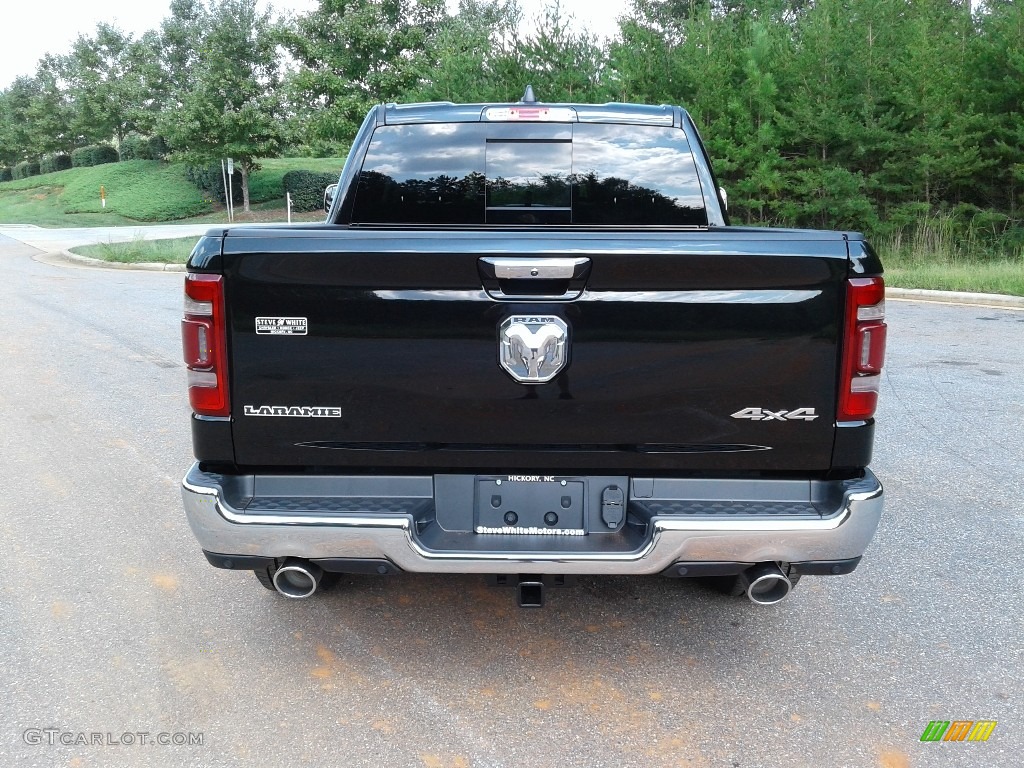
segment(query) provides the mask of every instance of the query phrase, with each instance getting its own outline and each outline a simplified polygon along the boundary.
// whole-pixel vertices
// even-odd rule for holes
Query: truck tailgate
[[[848,248],[842,234],[720,228],[707,231],[440,231],[366,230],[325,228],[231,230],[222,247],[229,318],[231,405],[236,463],[243,466],[364,467],[368,471],[568,472],[807,471],[828,470],[834,441],[838,353]],[[517,318],[553,318],[564,331],[564,366],[546,383],[522,383],[500,365],[502,329]],[[534,262],[567,257],[585,264],[585,277],[557,298],[493,288],[484,258]],[[551,296],[567,287],[553,281]]]

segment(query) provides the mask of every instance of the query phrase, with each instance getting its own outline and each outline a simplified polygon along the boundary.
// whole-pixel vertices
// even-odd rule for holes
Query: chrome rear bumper
[[[193,466],[183,481],[184,508],[190,525],[204,551],[242,556],[387,560],[404,571],[446,573],[660,574],[678,563],[844,561],[861,557],[879,524],[883,505],[883,487],[869,470],[857,481],[667,481],[631,480],[629,502],[630,520],[619,533],[581,536],[502,536],[443,530],[435,517],[434,477],[366,478],[358,477],[292,478],[293,485],[316,483],[317,489],[309,497],[280,496],[275,503],[254,506],[262,477],[216,475]],[[776,501],[795,492],[807,498],[787,508]],[[652,488],[675,494],[667,501],[647,502],[655,492]],[[759,493],[769,502],[735,498]],[[722,495],[709,498],[709,490],[720,486]]]

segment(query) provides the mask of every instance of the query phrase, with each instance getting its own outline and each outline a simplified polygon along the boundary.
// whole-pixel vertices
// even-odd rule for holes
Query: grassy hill
[[[134,160],[84,168],[76,168],[0,184],[0,223],[36,224],[42,226],[94,226],[179,221],[208,216],[222,209],[186,178],[184,165],[154,161]],[[281,158],[262,161],[263,169],[254,173],[250,180],[251,203],[284,208],[283,176],[288,170],[303,169],[340,173],[344,160],[339,158]],[[100,186],[105,188],[107,199],[105,210],[100,204]],[[241,201],[236,200],[236,210],[240,209]]]

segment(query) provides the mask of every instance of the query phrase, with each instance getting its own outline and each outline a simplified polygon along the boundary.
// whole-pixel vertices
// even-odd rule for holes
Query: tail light
[[[227,373],[226,326],[222,275],[188,274],[185,281],[184,314],[182,325],[183,354],[188,374],[188,392],[193,411],[198,415],[226,417],[230,414]]]
[[[880,277],[867,278],[855,278],[847,280],[847,299],[843,346],[842,368],[837,416],[837,421],[861,421],[872,417],[875,413],[884,358],[886,338],[884,282]]]

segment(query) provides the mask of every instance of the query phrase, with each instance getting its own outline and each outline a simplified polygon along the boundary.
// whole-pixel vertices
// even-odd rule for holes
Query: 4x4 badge
[[[768,409],[750,407],[731,414],[731,418],[759,421],[792,421],[797,420],[812,421],[818,418],[815,408],[803,407],[790,411],[784,410],[773,411]]]
[[[504,320],[499,329],[499,354],[501,366],[517,381],[524,383],[544,383],[550,381],[565,367],[568,357],[568,326],[561,318],[549,316],[513,315]]]

